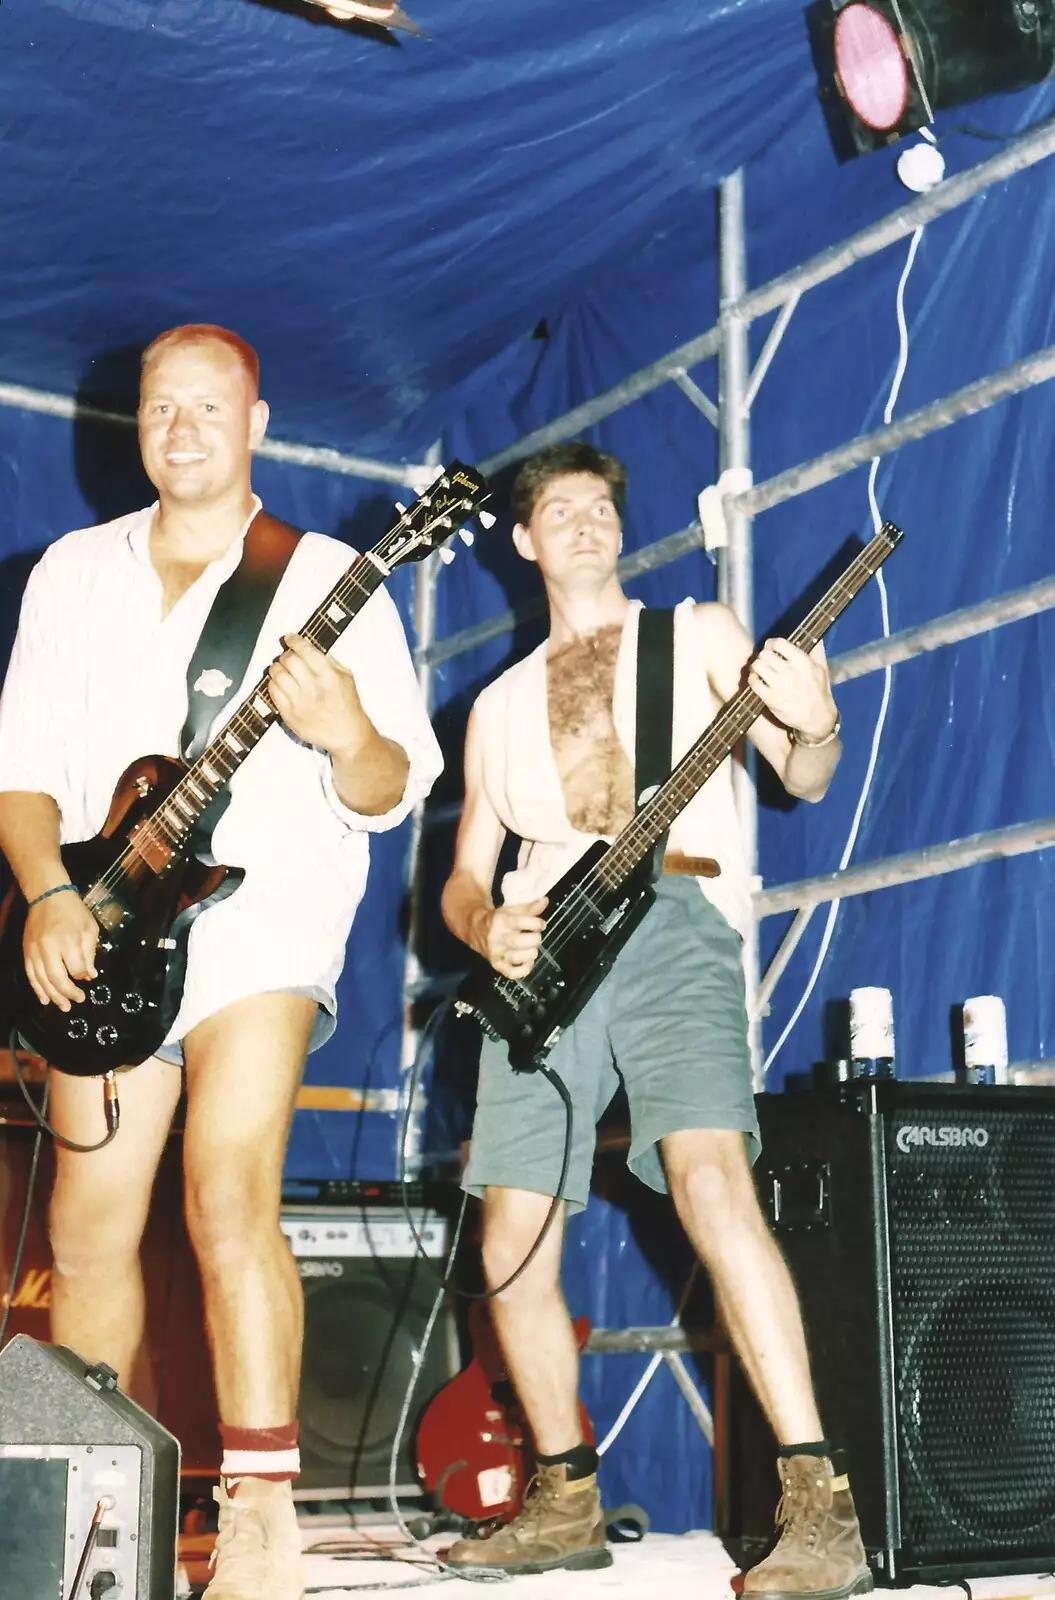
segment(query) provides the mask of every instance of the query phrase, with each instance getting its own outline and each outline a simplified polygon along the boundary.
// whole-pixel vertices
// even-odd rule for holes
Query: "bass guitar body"
[[[59,1070],[75,1076],[96,1076],[145,1061],[161,1046],[180,1008],[190,927],[199,913],[237,889],[243,873],[198,859],[183,842],[167,842],[148,821],[188,769],[174,759],[152,755],[132,763],[119,780],[103,830],[93,839],[63,847],[62,858],[71,879],[100,926],[95,980],[77,980],[87,997],[67,1012],[40,1003],[26,978],[22,947],[27,908],[16,888],[10,890],[0,906],[0,973],[4,989],[4,1014],[28,1048]]]
[[[461,1015],[474,1014],[490,1037],[507,1041],[511,1066],[520,1071],[539,1069],[562,1032],[592,996],[654,900],[650,858],[614,892],[600,888],[595,869],[610,847],[599,840],[549,892],[544,935],[536,962],[525,979],[502,978],[484,961],[476,960],[458,991],[455,1008]]]

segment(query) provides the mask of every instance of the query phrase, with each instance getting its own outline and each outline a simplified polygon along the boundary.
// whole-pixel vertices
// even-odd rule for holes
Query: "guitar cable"
[[[572,1149],[574,1114],[570,1095],[562,1078],[552,1068],[544,1066],[536,1069],[553,1085],[563,1102],[565,1113],[565,1133],[561,1167],[555,1193],[539,1234],[521,1263],[505,1281],[493,1289],[481,1291],[467,1291],[450,1284],[450,1265],[443,1275],[437,1273],[414,1221],[408,1200],[407,1148],[415,1098],[422,1074],[434,1037],[454,1002],[449,997],[437,1007],[423,1028],[409,1076],[398,1149],[400,1190],[404,1214],[414,1240],[416,1252],[426,1263],[428,1268],[439,1280],[443,1289],[449,1288],[456,1296],[470,1301],[494,1299],[506,1291],[521,1277],[537,1256],[563,1203]]]
[[[0,1351],[4,1346],[19,1281],[32,1211],[39,1159],[45,1130],[38,1122],[35,1133],[19,1230],[7,1289],[0,1318]],[[47,1107],[50,1085],[45,1081],[42,1105],[45,1114]]]
[[[84,1154],[95,1153],[112,1143],[120,1127],[120,1105],[115,1071],[110,1071],[103,1076],[103,1107],[107,1133],[102,1139],[92,1144],[82,1144],[71,1140],[59,1133],[47,1119],[46,1112],[48,1096],[46,1087],[42,1107],[37,1107],[20,1066],[17,1053],[18,1039],[17,1029],[13,1026],[9,1035],[9,1050],[17,1083],[24,1099],[40,1130],[48,1134],[57,1145],[72,1152]]]
[[[0,1351],[4,1346],[20,1277],[31,1215],[43,1137],[46,1132],[60,1145],[77,1153],[90,1153],[103,1148],[115,1139],[120,1123],[120,1106],[113,1073],[108,1074],[104,1082],[104,1109],[108,1132],[102,1140],[92,1145],[80,1145],[60,1135],[49,1121],[47,1115],[50,1093],[50,1082],[46,1077],[39,1107],[33,1099],[19,1062],[17,1029],[12,1027],[8,1037],[9,1050],[16,1081],[33,1116],[36,1127],[18,1236],[6,1293],[3,1300],[0,1318]]]

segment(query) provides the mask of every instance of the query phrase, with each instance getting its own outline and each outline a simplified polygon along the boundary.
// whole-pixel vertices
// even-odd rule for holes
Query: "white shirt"
[[[475,702],[485,793],[504,827],[522,840],[516,870],[505,875],[501,890],[505,904],[528,903],[546,892],[599,837],[573,828],[553,753],[548,708],[548,644],[547,640],[485,688]],[[670,848],[692,856],[714,857],[722,868],[718,877],[697,879],[700,889],[743,938],[752,918],[749,881],[734,800],[731,758],[727,758],[678,815],[670,830]],[[675,607],[672,753],[675,762],[681,759],[717,713],[720,704],[708,681],[705,627],[691,598]],[[623,627],[613,682],[613,722],[630,766],[635,762],[638,630],[641,602],[631,600]]]
[[[442,758],[425,711],[399,616],[390,597],[379,589],[333,647],[332,655],[353,672],[363,707],[380,733],[404,747],[410,763],[405,793],[395,808],[381,816],[359,816],[341,803],[333,785],[329,757],[275,724],[231,779],[229,805],[214,831],[214,859],[245,870],[245,880],[230,897],[201,914],[191,929],[183,1004],[167,1039],[178,1041],[199,1022],[238,998],[271,990],[305,989],[336,1015],[335,990],[351,925],[367,881],[370,833],[393,828],[427,794],[442,768]],[[30,576],[0,707],[0,790],[48,793],[60,808],[62,842],[90,839],[102,829],[119,776],[132,761],[152,753],[176,757],[187,708],[187,668],[217,592],[241,559],[242,537],[207,568],[164,617],[161,584],[148,552],[152,507],[109,523],[67,534],[48,548]],[[299,631],[356,555],[347,545],[310,532],[300,539],[273,599],[243,683],[217,706],[216,732],[282,649],[281,634]]]

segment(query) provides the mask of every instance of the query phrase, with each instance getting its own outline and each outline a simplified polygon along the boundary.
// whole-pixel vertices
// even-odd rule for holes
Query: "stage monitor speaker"
[[[171,1600],[174,1579],[180,1451],[176,1440],[117,1389],[114,1374],[106,1367],[90,1368],[71,1351],[19,1335],[0,1354],[0,1573],[4,1593],[32,1600],[59,1600],[73,1592],[75,1578],[83,1566],[79,1594],[90,1600],[110,1595],[121,1600]]]
[[[1050,1569],[1055,1551],[1055,1090],[858,1081],[838,1089],[757,1097],[764,1146],[755,1175],[764,1209],[799,1286],[822,1420],[829,1436],[845,1447],[863,1536],[877,1572],[888,1582]],[[775,1484],[772,1437],[738,1379],[730,1421],[726,1492],[732,1512],[727,1532],[749,1542],[771,1534]]]
[[[281,1222],[296,1259],[305,1292],[305,1348],[299,1407],[302,1472],[295,1489],[298,1498],[384,1498],[389,1490],[391,1450],[405,1396],[417,1371],[417,1381],[396,1464],[395,1487],[400,1496],[421,1494],[414,1453],[415,1424],[425,1404],[458,1367],[450,1317],[440,1315],[418,1371],[426,1325],[435,1299],[446,1250],[447,1221],[437,1212],[415,1210],[414,1223],[432,1260],[419,1258],[411,1229],[401,1208],[372,1204],[356,1207],[285,1207]]]

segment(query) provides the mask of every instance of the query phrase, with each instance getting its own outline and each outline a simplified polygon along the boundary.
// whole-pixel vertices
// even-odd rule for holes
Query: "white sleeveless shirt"
[[[578,831],[570,823],[551,741],[548,711],[547,642],[505,671],[479,695],[474,705],[486,796],[506,829],[522,839],[517,868],[503,877],[502,896],[506,904],[525,903],[544,894],[599,836]],[[731,758],[726,760],[673,823],[669,840],[670,850],[717,859],[721,869],[719,877],[696,879],[702,891],[742,937],[752,918],[749,881],[734,803]],[[707,678],[703,622],[697,617],[695,600],[686,599],[675,608],[673,758],[679,761],[720,709]],[[613,719],[618,737],[633,767],[636,741],[636,663],[640,601],[630,602],[616,661],[613,694]]]

